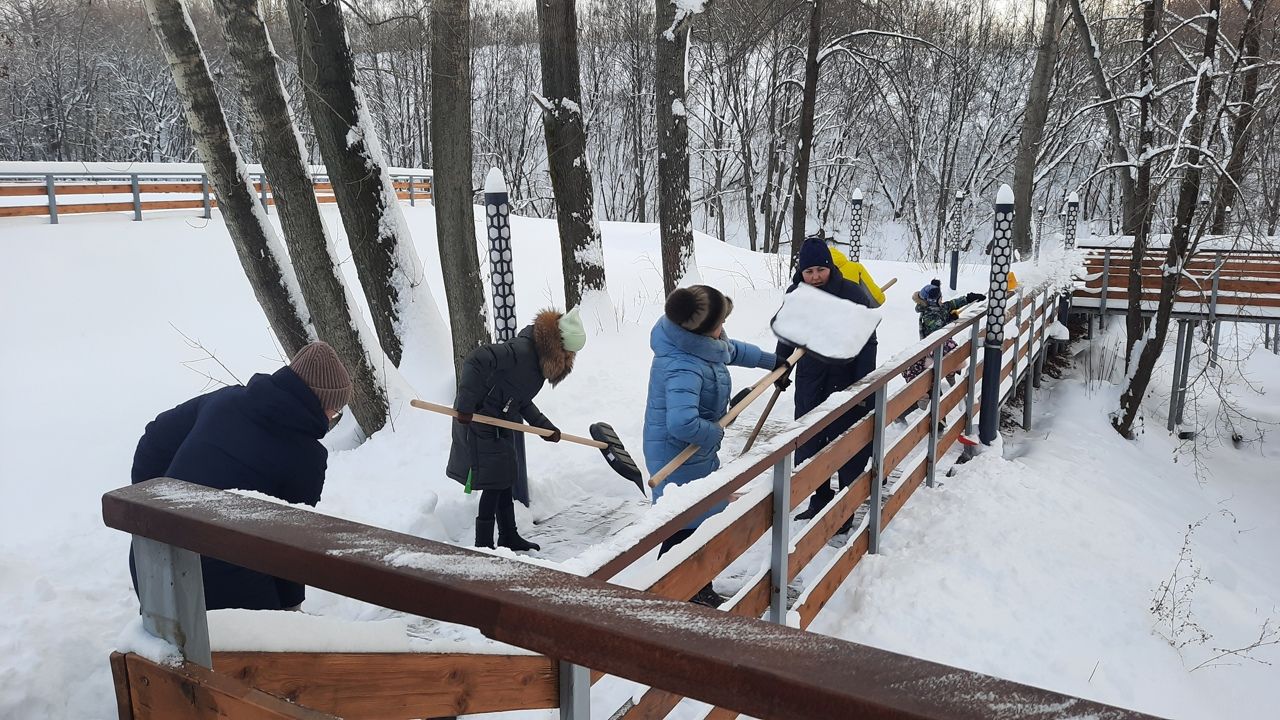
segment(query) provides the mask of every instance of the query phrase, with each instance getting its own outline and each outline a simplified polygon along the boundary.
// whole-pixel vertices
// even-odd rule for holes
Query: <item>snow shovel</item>
[[[589,429],[591,439],[561,432],[561,440],[595,448],[601,451],[610,467],[623,477],[636,485],[644,493],[642,473],[623,445],[619,437],[608,423],[593,423]],[[547,429],[473,413],[472,421],[544,437],[552,435],[553,431]],[[414,399],[410,403],[413,407],[431,411],[456,418],[459,414],[451,407]]]
[[[778,338],[796,349],[788,359],[788,364],[774,370],[757,383],[749,394],[722,417],[718,424],[723,428],[732,423],[743,410],[807,353],[835,362],[853,360],[869,340],[879,323],[881,316],[874,310],[802,284],[784,298],[783,305],[771,321],[771,329]],[[649,486],[654,488],[697,452],[698,446],[690,445],[649,479]],[[849,328],[848,332],[833,337],[828,329],[832,326]]]
[[[775,387],[774,391],[747,440],[740,454],[744,454],[750,450],[761,431],[763,426],[781,393],[781,388]],[[886,291],[892,287],[897,282],[897,278],[892,278],[881,287],[881,292]]]

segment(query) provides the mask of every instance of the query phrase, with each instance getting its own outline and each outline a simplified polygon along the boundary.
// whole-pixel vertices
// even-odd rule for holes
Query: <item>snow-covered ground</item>
[[[1210,449],[1200,459],[1213,470],[1198,484],[1194,467],[1150,414],[1145,435],[1136,443],[1121,442],[1105,425],[1112,387],[1071,378],[1041,396],[1039,425],[1029,438],[1013,436],[1004,448],[1016,461],[988,454],[932,492],[922,488],[885,533],[882,557],[868,557],[814,626],[824,632],[1068,692],[1177,717],[1255,716],[1280,700],[1276,670],[1251,661],[1188,672],[1217,646],[1236,647],[1271,617],[1280,593],[1280,570],[1269,554],[1279,543],[1276,441]],[[211,385],[274,370],[282,361],[216,213],[212,222],[182,215],[66,217],[58,227],[33,218],[0,223],[0,616],[0,718],[110,718],[115,714],[106,655],[137,613],[125,564],[127,537],[101,526],[100,494],[126,483],[134,445],[148,419]],[[594,420],[610,421],[637,458],[649,358],[648,333],[662,306],[657,230],[651,225],[603,223],[611,308],[597,306],[588,321],[590,339],[569,379],[538,397],[539,406],[566,431],[582,433]],[[470,545],[476,498],[443,476],[448,421],[424,412],[401,408],[393,428],[348,451],[343,427],[333,434],[329,476],[319,511],[436,539]],[[634,486],[609,472],[593,449],[529,442],[534,504],[519,520],[531,538],[547,541],[543,560],[566,561],[647,510]],[[772,345],[768,324],[782,293],[779,261],[698,236],[700,278],[729,293],[736,305],[726,329],[738,339]],[[1192,554],[1209,579],[1193,593],[1194,618],[1215,640],[1177,652],[1158,636],[1149,608],[1154,590],[1173,572],[1187,525],[1209,515],[1193,536]],[[563,299],[554,221],[512,219],[519,320]],[[897,276],[879,332],[882,359],[917,341],[909,293],[942,271],[924,266],[872,261],[868,265],[879,281]],[[1280,358],[1255,352],[1245,364],[1256,387],[1231,386],[1251,413],[1277,419],[1274,386],[1280,382]],[[404,208],[438,303],[444,306],[432,209]],[[385,611],[312,590],[304,609],[340,620],[386,620]],[[405,376],[428,400],[451,402],[429,358],[406,358]],[[963,268],[960,292],[984,288],[986,268]],[[242,644],[245,633],[220,632],[214,622],[214,644]],[[419,624],[409,629],[417,643],[436,629]],[[735,384],[751,382],[756,371],[734,370]],[[467,634],[439,627],[444,638],[467,642]],[[335,208],[323,208],[331,229],[340,230]],[[1280,659],[1270,646],[1255,653],[1260,660]],[[1168,375],[1152,383],[1156,394],[1167,393]],[[789,393],[774,413],[790,417]],[[1207,399],[1198,409],[1213,416],[1216,406]],[[354,268],[343,265],[354,288]]]

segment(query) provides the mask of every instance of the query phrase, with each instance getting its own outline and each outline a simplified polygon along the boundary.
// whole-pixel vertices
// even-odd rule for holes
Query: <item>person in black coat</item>
[[[828,399],[833,393],[844,390],[870,373],[876,366],[877,338],[873,335],[857,356],[850,362],[834,363],[806,354],[795,367],[795,418],[799,418]],[[787,293],[791,292],[802,282],[849,301],[875,308],[875,303],[861,286],[842,277],[825,242],[819,237],[810,236],[805,240],[798,255],[797,269]],[[845,413],[797,450],[794,461],[796,465],[806,461],[868,414],[874,403],[869,399]],[[864,471],[871,456],[871,448],[869,444],[838,470],[840,488],[848,487]],[[836,494],[827,482],[818,487],[805,510],[797,515],[797,519],[812,519]],[[780,342],[776,354],[780,363],[793,352],[795,348]],[[777,383],[784,389],[792,382],[785,374]]]
[[[288,365],[271,374],[255,374],[245,386],[230,386],[196,397],[164,412],[148,424],[135,452],[130,481],[134,484],[158,477],[168,477],[219,489],[254,490],[294,504],[316,505],[321,497],[327,464],[327,450],[320,442],[352,395],[351,379],[334,349],[325,342],[313,342],[302,348]],[[204,556],[201,560],[207,609],[238,608],[272,610],[297,609],[304,599],[304,586]],[[130,567],[136,591],[137,577],[131,552]]]
[[[546,381],[557,386],[572,370],[575,353],[585,345],[585,334],[576,309],[564,315],[551,309],[540,312],[532,323],[509,342],[486,345],[472,351],[464,361],[454,406],[458,415],[452,431],[452,443],[446,471],[448,477],[482,492],[476,524],[475,546],[493,548],[495,522],[498,530],[498,544],[516,551],[540,550],[540,546],[521,537],[516,526],[512,489],[516,481],[519,460],[514,431],[471,420],[474,413],[521,423],[555,431],[542,439],[558,443],[562,434],[532,401]]]

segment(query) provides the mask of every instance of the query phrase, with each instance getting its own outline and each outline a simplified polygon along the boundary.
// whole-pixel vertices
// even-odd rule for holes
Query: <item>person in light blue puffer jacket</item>
[[[726,365],[734,365],[772,370],[777,362],[774,354],[749,343],[728,339],[723,332],[723,324],[733,307],[732,300],[711,286],[695,285],[688,288],[678,288],[667,298],[664,315],[654,326],[649,340],[655,357],[651,367],[643,435],[645,462],[650,474],[656,473],[690,444],[700,447],[693,456],[653,490],[653,502],[657,502],[670,485],[682,485],[710,474],[721,466],[717,455],[724,432],[717,422],[727,413],[731,390],[731,380]],[[660,552],[664,552],[685,539],[708,517],[724,509],[723,502],[664,542]]]

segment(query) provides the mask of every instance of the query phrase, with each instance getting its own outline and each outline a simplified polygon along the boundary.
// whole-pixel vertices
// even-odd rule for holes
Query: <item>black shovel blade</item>
[[[637,485],[641,492],[645,494],[642,472],[623,445],[621,440],[611,426],[606,423],[601,422],[592,424],[589,428],[589,434],[596,441],[605,443],[608,447],[600,449],[608,463],[618,474]]]

